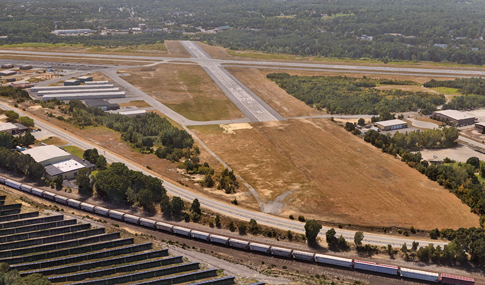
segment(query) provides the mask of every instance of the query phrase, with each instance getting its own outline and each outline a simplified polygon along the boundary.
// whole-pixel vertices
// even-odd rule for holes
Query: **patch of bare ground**
[[[268,72],[254,68],[229,67],[226,69],[230,72],[239,80],[284,117],[293,117],[319,115],[326,114],[324,111],[319,111],[307,105],[303,102],[288,94],[288,93],[266,77],[269,72]]]
[[[180,42],[181,41],[170,40],[166,40],[164,43],[168,51],[168,55],[170,56],[177,57],[186,57],[188,58],[192,56],[189,53],[183,46]]]
[[[293,191],[282,201],[285,205],[280,215],[285,216],[302,214],[307,218],[313,218],[327,222],[367,226],[389,226],[408,227],[413,226],[420,229],[472,227],[478,225],[478,217],[470,212],[470,209],[451,193],[414,169],[344,130],[335,123],[325,119],[308,119],[279,122],[252,123],[253,129],[236,130],[234,134],[226,134],[221,131],[207,131],[207,128],[192,127],[195,133],[220,157],[258,191],[260,198],[264,201],[272,201],[288,191]]]
[[[204,70],[201,66],[189,65],[162,64],[147,68],[139,68],[127,69],[119,72],[126,72],[132,75],[124,79],[159,101],[190,120],[201,121],[232,119],[242,118],[243,114],[223,92]]]
[[[93,81],[112,81],[112,79],[103,73],[101,72],[96,72],[88,74],[84,75],[86,76],[91,76],[93,77]]]
[[[129,102],[123,103],[118,104],[122,107],[132,106],[140,108],[146,108],[153,107],[150,104],[143,100],[134,100]]]
[[[420,116],[415,117],[414,119],[420,121],[432,123],[439,125],[437,126],[441,125],[444,125],[443,122],[429,118],[430,117],[420,115]]]
[[[374,87],[374,89],[385,90],[397,90],[397,89],[405,91],[418,92],[426,92],[438,94],[440,93],[436,91],[422,86],[414,85],[382,85],[384,86],[380,86]]]

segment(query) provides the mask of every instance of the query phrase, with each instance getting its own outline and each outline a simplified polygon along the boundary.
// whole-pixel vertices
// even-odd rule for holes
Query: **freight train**
[[[370,272],[390,276],[399,277],[410,280],[418,280],[433,283],[464,285],[476,284],[473,278],[424,271],[365,261],[297,250],[252,242],[225,236],[208,233],[201,231],[173,225],[163,222],[159,222],[114,210],[71,199],[65,197],[5,178],[0,177],[0,184],[50,200],[89,212],[134,224],[197,240],[229,247],[261,254],[272,255],[278,257],[333,266],[342,268],[346,268],[364,272]]]

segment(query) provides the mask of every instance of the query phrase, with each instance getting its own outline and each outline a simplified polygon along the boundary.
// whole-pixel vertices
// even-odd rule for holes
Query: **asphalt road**
[[[218,201],[212,199],[166,181],[164,181],[164,187],[172,194],[180,197],[188,201],[192,201],[196,198],[200,201],[201,205],[217,212],[243,220],[249,221],[251,219],[255,219],[259,224],[269,226],[300,233],[304,233],[304,224],[300,222],[287,219],[235,206]],[[100,154],[104,155],[109,163],[118,162],[122,162],[130,168],[136,171],[140,171],[147,175],[153,175],[147,172],[142,168],[126,160],[103,149],[96,145],[80,139],[69,134],[49,124],[36,120],[35,121],[36,126],[44,130],[46,130],[72,144],[84,149],[98,148]],[[401,238],[399,237],[365,233],[364,243],[367,243],[380,246],[387,246],[389,243],[395,247],[400,247],[404,243],[411,244],[414,239]],[[348,241],[353,242],[355,231],[336,229],[337,235],[342,235]],[[428,240],[417,240],[422,247],[432,242],[435,246],[439,245],[443,246],[448,243]],[[14,110],[22,116],[27,115],[18,110],[0,102],[0,108],[4,110]],[[330,229],[324,226],[320,232],[320,236],[325,237],[325,232]]]

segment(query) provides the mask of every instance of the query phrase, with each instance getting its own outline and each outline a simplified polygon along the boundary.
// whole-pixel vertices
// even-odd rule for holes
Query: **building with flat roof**
[[[92,86],[81,85],[78,85],[74,86],[40,86],[32,87],[31,91],[34,92],[45,91],[64,90],[76,90],[91,89],[94,87]],[[113,84],[103,84],[101,85],[97,85],[96,88],[113,88]]]
[[[105,100],[101,99],[89,99],[84,101],[85,105],[92,108],[97,107],[102,109],[106,111],[107,110],[116,110],[120,108],[119,104],[113,103],[111,103]]]
[[[101,85],[108,84],[108,81],[87,81],[86,80],[85,85]]]
[[[442,121],[447,122],[452,125],[461,126],[470,125],[475,123],[475,117],[468,115],[463,112],[462,112],[455,110],[443,110],[441,111],[435,111],[431,116],[431,118]]]
[[[92,76],[80,76],[82,77],[78,77],[77,80],[81,82],[85,82],[94,80],[93,79]]]
[[[110,113],[123,115],[129,117],[135,117],[138,115],[143,116],[146,114],[146,110],[132,109],[127,109],[129,110],[125,110],[107,111]]]
[[[54,94],[44,95],[41,100],[47,101],[56,98],[59,100],[71,100],[75,99],[79,100],[94,99],[98,99],[119,98],[124,98],[125,96],[125,92],[122,91],[118,92],[105,92],[99,93],[101,92],[93,93],[72,93],[67,94],[63,93],[59,94]]]
[[[375,125],[380,129],[386,131],[398,129],[407,128],[408,126],[407,122],[397,119],[393,119],[395,120],[389,120],[376,122]]]
[[[79,170],[85,168],[94,169],[95,165],[92,164],[71,154],[60,148],[52,145],[45,145],[22,151],[23,154],[28,154],[37,162],[41,164],[45,167],[47,173],[46,177],[51,180],[55,180],[59,176],[66,180],[73,179],[77,176]]]
[[[0,68],[5,69],[9,69],[14,68],[14,65],[12,64],[5,64],[0,66],[2,67]]]
[[[22,133],[28,131],[29,128],[22,124],[18,123],[13,123],[13,125],[17,126],[18,130],[16,130],[20,133]]]
[[[32,65],[23,65],[18,68],[21,70],[28,70],[33,68]]]
[[[80,85],[81,81],[80,81],[76,79],[73,79],[69,80],[65,80],[64,82],[64,86]]]
[[[4,71],[0,71],[0,76],[9,76],[17,74],[17,72],[13,70],[6,70]]]
[[[483,134],[485,133],[485,123],[476,123],[475,125],[475,129],[478,133]]]
[[[19,128],[15,124],[9,123],[2,123],[4,124],[0,124],[0,132],[7,132],[11,134],[16,134],[18,132]]]

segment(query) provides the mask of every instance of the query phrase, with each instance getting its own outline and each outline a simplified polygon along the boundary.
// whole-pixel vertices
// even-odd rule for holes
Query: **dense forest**
[[[419,108],[425,114],[430,114],[435,110],[437,106],[445,103],[444,95],[437,95],[425,92],[415,92],[399,90],[385,90],[373,89],[379,84],[410,84],[410,82],[404,82],[385,80],[362,78],[357,78],[337,76],[333,77],[319,76],[291,76],[286,73],[273,73],[266,76],[272,80],[291,95],[309,105],[318,109],[325,109],[328,113],[335,114],[370,114],[375,115],[385,112],[396,112],[417,111]]]
[[[252,50],[270,53],[279,53],[323,57],[363,59],[377,59],[385,62],[406,60],[419,61],[447,62],[481,65],[485,63],[485,44],[482,38],[483,34],[485,6],[482,1],[456,1],[452,0],[432,1],[343,0],[338,1],[293,0],[276,2],[261,0],[240,1],[222,0],[206,0],[202,6],[198,0],[175,1],[147,0],[96,1],[72,0],[62,2],[51,0],[27,3],[20,0],[9,0],[0,2],[0,34],[9,38],[0,40],[8,44],[28,42],[45,43],[58,43],[113,46],[162,42],[166,39],[197,39],[238,50]],[[138,23],[145,23],[149,29],[148,33],[134,35],[102,36],[97,33],[93,36],[67,37],[58,37],[51,33],[54,29],[88,28],[98,31],[102,29],[126,29],[136,27]],[[231,29],[217,34],[193,33],[206,29],[213,29],[227,24]]]

